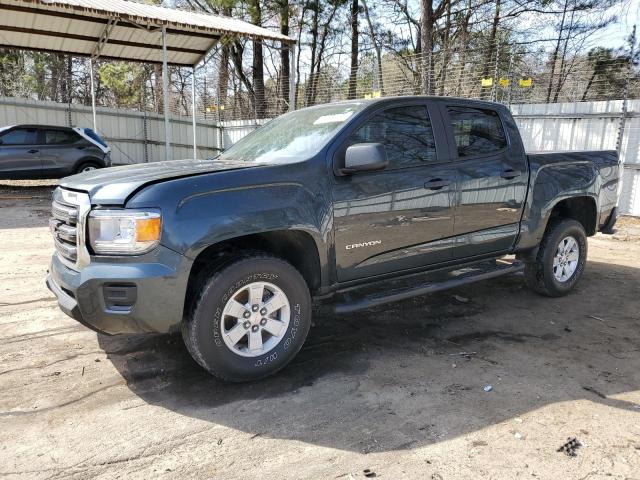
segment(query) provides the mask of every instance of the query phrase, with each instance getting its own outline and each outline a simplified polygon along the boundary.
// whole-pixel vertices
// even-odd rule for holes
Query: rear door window
[[[84,139],[76,133],[72,131],[60,130],[45,130],[45,145],[65,145],[81,143]]]
[[[468,107],[450,106],[448,110],[459,158],[485,155],[497,152],[507,147],[506,136],[498,113],[492,110]]]
[[[428,164],[436,161],[436,151],[433,131],[426,107],[418,105],[395,108],[391,108],[376,114],[359,128],[348,138],[347,146],[359,143],[380,143],[384,145],[388,157],[390,169]]]
[[[34,145],[37,140],[37,133],[36,129],[17,128],[5,134],[0,138],[2,141],[2,145]]]

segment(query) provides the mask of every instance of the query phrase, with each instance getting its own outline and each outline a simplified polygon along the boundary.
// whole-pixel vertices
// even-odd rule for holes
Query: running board
[[[377,282],[373,285],[369,285],[357,288],[353,287],[337,293],[337,297],[344,296],[344,301],[338,300],[334,307],[335,313],[340,314],[349,313],[407,299],[413,297],[436,292],[504,275],[520,272],[524,270],[524,263],[516,260],[511,262],[501,261],[484,261],[448,270],[442,270],[418,274],[403,278]],[[358,296],[357,291],[366,290],[377,287],[386,287],[384,291]],[[355,293],[356,298],[352,299],[351,292]]]

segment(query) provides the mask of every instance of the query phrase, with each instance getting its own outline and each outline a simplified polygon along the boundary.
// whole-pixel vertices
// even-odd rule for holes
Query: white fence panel
[[[622,101],[591,102],[547,104],[534,104],[512,105],[511,109],[518,125],[527,151],[589,150],[616,149],[622,112]],[[640,100],[629,100],[624,131],[621,141],[620,157],[623,163],[622,185],[619,206],[621,213],[640,216]]]

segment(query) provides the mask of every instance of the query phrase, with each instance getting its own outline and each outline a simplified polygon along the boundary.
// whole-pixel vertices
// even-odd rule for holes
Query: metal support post
[[[89,61],[90,84],[91,100],[92,109],[93,125],[93,130],[97,133],[97,126],[96,105],[95,96],[94,77],[93,58],[90,58]]]
[[[169,115],[169,76],[167,58],[167,34],[166,27],[162,26],[162,41],[163,61],[162,65],[163,85],[163,105],[165,129],[165,159],[168,160],[171,158],[171,131]]]
[[[196,111],[196,80],[195,82],[196,74],[196,64],[192,68],[192,118],[193,140],[193,156],[194,160],[197,159],[197,134]]]

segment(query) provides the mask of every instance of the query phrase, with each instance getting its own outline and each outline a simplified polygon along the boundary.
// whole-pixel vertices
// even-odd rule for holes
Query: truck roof
[[[393,103],[398,101],[415,100],[448,101],[447,102],[463,103],[471,105],[484,106],[490,106],[493,108],[508,108],[507,106],[501,103],[485,100],[481,100],[458,97],[427,95],[405,95],[401,96],[394,96],[371,99],[360,99],[344,100],[331,103],[338,104],[361,103],[365,102],[372,104],[389,103]]]

